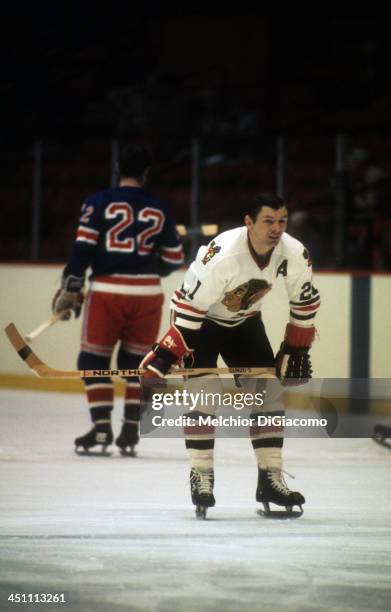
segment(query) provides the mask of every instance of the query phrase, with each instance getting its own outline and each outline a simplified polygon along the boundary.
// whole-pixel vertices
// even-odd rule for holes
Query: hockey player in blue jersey
[[[109,369],[114,346],[120,341],[117,360],[117,368],[126,369],[136,368],[155,340],[159,330],[163,300],[160,278],[182,266],[184,258],[183,249],[169,208],[144,188],[151,165],[151,154],[146,148],[129,144],[119,154],[119,186],[92,195],[83,203],[78,228],[68,261],[63,271],[61,285],[53,300],[53,312],[72,311],[76,317],[80,315],[86,271],[91,267],[90,282],[84,310],[81,344],[77,367],[81,369]],[[84,454],[92,447],[100,444],[103,452],[112,443],[111,412],[113,408],[114,387],[111,378],[101,378],[98,382],[91,379],[84,380],[93,427],[91,431],[75,440],[76,450]],[[138,378],[126,378],[123,428],[115,441],[122,454],[132,454],[139,439],[140,401],[140,387]],[[63,318],[67,320],[72,314],[68,312]]]

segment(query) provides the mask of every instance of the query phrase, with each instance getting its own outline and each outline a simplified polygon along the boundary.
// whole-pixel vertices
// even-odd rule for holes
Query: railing
[[[291,226],[288,230],[304,242],[312,250],[317,267],[343,268],[364,266],[350,254],[357,232],[349,229],[347,177],[348,140],[342,135],[327,138],[302,141],[280,136],[273,143],[263,146],[259,143],[258,154],[236,159],[219,152],[219,146],[193,139],[180,159],[155,163],[152,169],[149,188],[171,206],[178,225],[182,226],[188,260],[192,259],[199,245],[209,239],[211,230],[206,233],[202,226],[215,226],[213,231],[217,232],[242,224],[239,209],[259,191],[275,191],[286,198],[291,212]],[[60,261],[66,258],[76,227],[80,206],[87,195],[115,184],[119,142],[115,140],[99,143],[86,142],[81,145],[57,144],[36,142],[29,152],[3,156],[2,196],[3,236],[0,248],[0,259],[5,260]],[[381,164],[391,167],[391,144],[369,138],[368,142],[380,142]],[[384,224],[375,209],[376,233]],[[371,267],[371,252],[364,267]],[[388,262],[382,268],[388,269]]]

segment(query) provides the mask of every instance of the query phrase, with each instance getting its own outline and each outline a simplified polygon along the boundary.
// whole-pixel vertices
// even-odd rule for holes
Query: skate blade
[[[108,457],[112,456],[112,452],[108,450],[107,451],[107,447],[102,447],[101,451],[95,450],[91,450],[81,447],[77,447],[75,448],[75,452],[78,456],[97,457]]]
[[[198,505],[200,506],[196,506],[195,513],[197,519],[204,520],[206,519],[207,512],[207,508],[206,506],[202,506]]]
[[[302,516],[304,512],[302,506],[299,506],[299,510],[294,510],[292,506],[287,506],[285,510],[271,510],[269,504],[265,503],[263,508],[257,509],[257,514],[265,518],[282,520],[293,519],[298,518]]]
[[[133,446],[131,447],[119,448],[120,455],[126,457],[136,457],[137,455],[137,453],[134,447]]]
[[[384,447],[387,448],[391,449],[391,440],[389,440],[383,437],[379,436],[374,436],[373,439],[375,442]]]

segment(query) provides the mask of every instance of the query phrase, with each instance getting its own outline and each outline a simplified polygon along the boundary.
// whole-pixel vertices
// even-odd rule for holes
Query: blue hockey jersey
[[[156,197],[141,188],[135,187],[121,186],[101,191],[88,198],[82,205],[78,228],[66,269],[68,275],[82,276],[88,267],[91,267],[91,289],[119,293],[154,293],[160,291],[160,276],[165,276],[182,265],[184,260],[183,248],[178,236],[169,208]]]

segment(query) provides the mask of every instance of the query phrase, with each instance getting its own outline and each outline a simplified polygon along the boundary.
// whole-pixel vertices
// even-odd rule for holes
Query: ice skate
[[[391,427],[379,424],[374,427],[373,438],[379,444],[388,448],[391,448]]]
[[[283,477],[282,470],[274,468],[265,470],[261,469],[258,470],[258,483],[256,493],[256,501],[261,502],[264,508],[257,511],[260,515],[270,518],[297,518],[303,514],[302,504],[305,504],[305,499],[301,493],[292,491],[287,487]],[[270,509],[270,503],[280,506],[286,506],[284,511]],[[293,510],[293,506],[298,506],[300,510]]]
[[[94,427],[86,434],[75,439],[75,451],[78,455],[89,456],[110,456],[111,452],[107,450],[108,446],[113,442],[113,435],[110,421],[96,421]],[[91,451],[90,449],[96,446],[101,446],[100,450]]]
[[[196,468],[192,468],[190,474],[190,482],[192,502],[196,506],[195,513],[197,518],[205,519],[206,517],[207,508],[215,506],[215,499],[213,494],[214,478],[214,473],[213,469],[207,470],[201,470]]]
[[[136,455],[135,447],[139,441],[139,423],[124,421],[122,427],[121,431],[119,435],[115,441],[115,443],[119,448],[121,456],[135,457]]]

